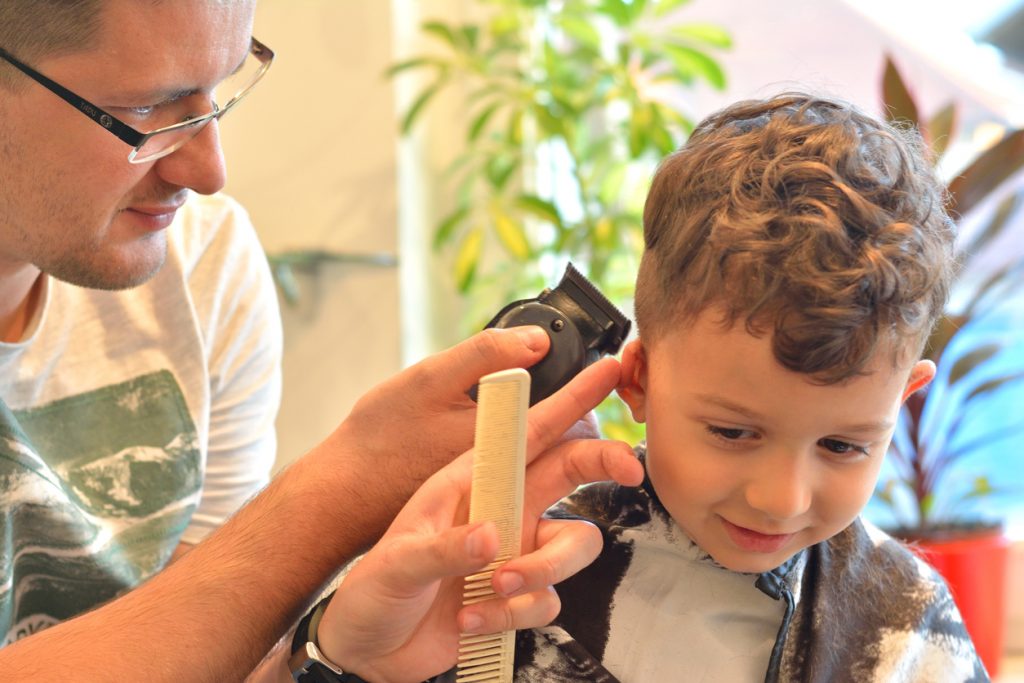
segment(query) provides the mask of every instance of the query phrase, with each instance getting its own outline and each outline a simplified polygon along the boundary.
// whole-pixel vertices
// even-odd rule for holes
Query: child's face
[[[836,385],[814,385],[807,376],[783,368],[772,355],[769,337],[750,336],[741,323],[723,331],[714,312],[706,311],[690,327],[681,326],[654,339],[646,348],[636,341],[627,347],[623,360],[625,382],[620,391],[638,421],[647,421],[648,472],[659,498],[682,529],[720,564],[737,572],[763,572],[776,567],[802,549],[835,535],[854,520],[871,495],[904,398],[930,381],[935,366],[928,360],[894,370],[888,352],[877,354],[867,374]]]

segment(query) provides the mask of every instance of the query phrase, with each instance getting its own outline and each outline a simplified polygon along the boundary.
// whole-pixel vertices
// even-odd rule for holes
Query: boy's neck
[[[39,303],[39,295],[43,278],[41,271],[31,264],[24,264],[6,271],[0,265],[0,342],[13,343],[21,341]]]

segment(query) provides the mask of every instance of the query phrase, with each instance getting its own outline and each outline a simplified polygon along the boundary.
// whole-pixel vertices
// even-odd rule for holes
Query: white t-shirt
[[[276,295],[267,262],[248,217],[238,204],[223,195],[191,197],[167,232],[168,252],[165,265],[151,281],[134,289],[112,292],[83,289],[47,277],[38,311],[20,343],[0,344],[0,399],[11,411],[0,411],[0,630],[5,644],[95,606],[136,585],[163,567],[178,542],[198,543],[267,483],[276,448],[274,422],[280,398],[281,325]]]

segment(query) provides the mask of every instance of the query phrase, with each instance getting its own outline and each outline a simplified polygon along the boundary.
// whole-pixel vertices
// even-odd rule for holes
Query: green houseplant
[[[948,186],[953,215],[962,225],[973,212],[984,212],[974,230],[962,236],[958,247],[964,279],[947,313],[938,321],[924,352],[938,367],[935,383],[907,399],[889,454],[892,475],[882,480],[874,499],[890,511],[897,524],[889,530],[896,536],[910,541],[947,579],[989,674],[995,676],[1001,652],[1004,599],[1000,588],[1005,575],[1007,539],[1003,536],[999,516],[993,514],[993,504],[1010,489],[978,466],[982,454],[996,442],[1024,434],[1024,420],[1006,410],[1006,392],[1024,380],[1024,362],[1011,360],[1023,348],[1013,335],[993,333],[988,323],[1000,315],[1007,298],[1024,282],[1024,259],[1002,259],[990,267],[984,263],[1005,233],[1024,230],[1024,191],[1011,192],[995,205],[984,201],[1024,165],[1024,129],[1007,133],[953,177]],[[883,80],[883,97],[890,119],[918,127],[939,164],[955,136],[957,112],[952,104],[925,120],[894,63],[888,59]],[[970,422],[984,412],[1001,416],[971,430]],[[997,411],[1002,399],[1004,411]]]
[[[656,162],[679,146],[694,124],[671,100],[698,80],[723,89],[726,75],[710,52],[731,47],[731,37],[719,26],[682,22],[676,14],[690,0],[479,0],[476,5],[483,20],[458,23],[427,21],[421,27],[437,49],[391,66],[389,76],[418,72],[425,82],[403,116],[401,127],[407,134],[421,119],[426,108],[442,92],[463,96],[465,140],[446,173],[455,206],[436,225],[433,244],[441,258],[452,258],[457,290],[489,305],[470,315],[465,333],[479,328],[502,301],[534,295],[554,280],[569,259],[619,306],[630,297],[642,244],[641,205]],[[608,433],[633,442],[642,435],[617,402],[607,401],[600,412]]]

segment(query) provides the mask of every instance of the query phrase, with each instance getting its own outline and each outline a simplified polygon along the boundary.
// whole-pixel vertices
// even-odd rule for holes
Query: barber
[[[559,437],[618,383],[616,362],[601,363],[530,414],[530,551],[497,573],[499,601],[452,610],[452,578],[483,565],[495,553],[493,528],[464,526],[467,456],[472,440],[474,405],[464,394],[483,374],[536,363],[548,350],[547,336],[537,328],[484,333],[405,371],[365,395],[332,435],[263,488],[274,450],[273,423],[279,394],[280,321],[266,263],[244,211],[218,193],[226,180],[218,135],[219,122],[264,75],[274,53],[251,34],[254,0],[181,0],[147,3],[130,0],[3,0],[0,5],[0,468],[3,483],[0,608],[8,643],[0,651],[0,679],[33,681],[226,681],[243,679],[289,631],[333,573],[388,532],[352,575],[359,599],[338,594],[311,635],[331,662],[382,681],[448,668],[454,631],[536,626],[551,618],[557,603],[548,587],[593,559],[600,541],[591,527],[538,522],[541,509],[577,483],[597,478],[636,479],[636,463],[624,446],[592,440],[559,444]],[[257,673],[287,681],[290,647],[280,647]],[[443,626],[427,634],[417,629],[423,618]]]

